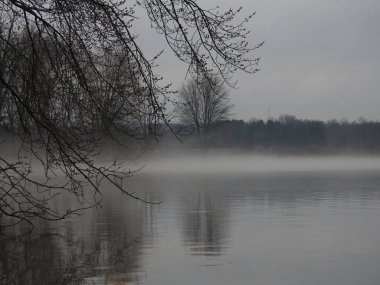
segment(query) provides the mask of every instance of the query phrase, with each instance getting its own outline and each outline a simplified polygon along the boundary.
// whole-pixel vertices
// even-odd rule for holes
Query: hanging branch
[[[257,70],[258,58],[251,59],[248,54],[263,44],[249,48],[246,39],[249,32],[245,27],[254,14],[238,22],[242,9],[222,13],[217,9],[204,10],[193,0],[144,0],[135,2],[102,0],[4,0],[0,5],[0,128],[20,137],[21,145],[17,158],[12,160],[0,157],[0,216],[7,216],[11,225],[24,221],[31,224],[34,217],[50,220],[64,219],[68,214],[76,213],[79,209],[60,213],[49,207],[49,202],[60,193],[70,193],[86,204],[84,208],[97,206],[101,201],[100,184],[106,180],[129,197],[149,203],[155,201],[146,201],[126,190],[122,181],[133,173],[115,162],[107,166],[95,164],[100,133],[112,136],[117,131],[135,139],[140,139],[147,135],[157,136],[160,125],[165,124],[170,128],[166,105],[173,92],[169,85],[161,86],[162,77],[154,72],[156,58],[148,59],[141,49],[133,32],[136,9],[144,9],[154,29],[164,36],[167,43],[179,60],[188,64],[188,74],[195,76],[212,74],[213,69],[229,86],[236,86],[231,75],[238,70],[254,74]],[[44,179],[33,178],[35,164],[42,166]],[[63,177],[63,182],[59,183],[53,177]]]

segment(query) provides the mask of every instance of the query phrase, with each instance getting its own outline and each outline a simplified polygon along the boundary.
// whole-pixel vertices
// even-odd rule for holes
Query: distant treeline
[[[315,120],[302,120],[290,115],[283,115],[276,119],[270,119],[266,121],[260,120],[252,120],[248,122],[241,120],[228,120],[219,122],[214,125],[210,131],[208,137],[208,148],[238,148],[261,151],[310,152],[380,152],[380,122],[361,120],[353,122],[349,122],[346,120],[333,120],[326,122]]]
[[[252,120],[248,122],[241,120],[226,120],[217,122],[210,127],[207,134],[207,149],[212,150],[241,150],[267,153],[271,152],[278,153],[329,153],[333,154],[338,153],[375,153],[380,154],[380,122],[374,121],[360,120],[350,122],[346,120],[335,120],[325,121],[299,119],[290,115],[283,115],[276,119],[262,120]],[[170,127],[163,125],[158,126],[163,136],[148,136],[140,140],[132,139],[122,133],[116,133],[111,136],[105,133],[99,132],[100,142],[99,147],[105,151],[104,155],[108,156],[114,153],[121,157],[125,154],[150,152],[159,149],[166,152],[188,150],[202,151],[197,131],[190,132],[192,127],[176,124]],[[9,144],[15,136],[0,127],[0,150],[9,150]],[[12,146],[17,148],[18,143],[12,142]]]

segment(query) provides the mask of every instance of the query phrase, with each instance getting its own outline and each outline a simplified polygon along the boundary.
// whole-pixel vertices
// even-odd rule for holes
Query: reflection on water
[[[277,174],[217,175],[189,175],[139,174],[129,180],[129,187],[147,199],[164,201],[159,205],[142,204],[126,198],[106,186],[103,207],[60,222],[40,222],[31,234],[20,236],[5,235],[0,237],[0,284],[214,284],[377,284],[380,278],[380,172],[320,172],[286,173],[282,172]],[[14,232],[21,232],[23,228],[16,228]]]
[[[149,208],[136,207],[136,204],[126,205],[116,204],[117,200],[106,200],[104,210],[87,213],[84,216],[57,223],[42,222],[32,234],[13,238],[3,238],[0,243],[0,272],[4,284],[114,284],[109,281],[120,281],[120,284],[138,283],[141,251],[143,246],[149,245],[150,239],[144,239],[144,228],[150,221]]]
[[[183,219],[182,223],[184,240],[185,244],[190,250],[190,254],[209,255],[221,255],[226,244],[226,231],[228,206],[223,203],[225,202],[217,193],[213,193],[197,191],[188,196],[187,198],[182,200],[183,206]]]

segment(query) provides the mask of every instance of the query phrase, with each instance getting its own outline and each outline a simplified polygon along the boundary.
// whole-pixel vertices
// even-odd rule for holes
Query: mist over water
[[[145,163],[142,172],[145,173],[209,173],[246,173],[269,172],[285,172],[320,171],[372,171],[380,170],[380,157],[376,156],[371,157],[369,156],[287,156],[265,155],[239,154],[208,154],[204,155],[194,154],[192,155],[189,154],[185,155],[171,155],[164,157],[157,156],[144,159]]]
[[[58,222],[36,221],[36,228],[32,233],[15,238],[10,235],[0,236],[0,284],[125,284],[166,285],[170,284],[245,285],[257,284],[270,285],[318,285],[323,284],[346,285],[375,285],[380,278],[380,157],[340,156],[270,156],[246,154],[220,154],[210,153],[205,155],[189,154],[142,157],[139,161],[125,161],[124,165],[132,170],[144,165],[143,169],[126,179],[126,189],[149,201],[161,201],[158,205],[146,204],[128,198],[107,182],[102,185],[102,207],[92,209]],[[79,203],[70,197],[61,196],[51,205],[62,211]],[[25,232],[20,224],[13,233]]]

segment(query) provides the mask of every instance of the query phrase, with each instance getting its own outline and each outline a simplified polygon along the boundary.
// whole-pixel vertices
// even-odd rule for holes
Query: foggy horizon
[[[131,169],[140,169],[135,175],[154,174],[201,174],[205,175],[212,174],[228,174],[232,175],[254,173],[279,173],[326,172],[324,173],[335,172],[366,171],[380,171],[380,156],[350,155],[301,155],[271,154],[254,154],[247,152],[237,152],[229,154],[226,152],[216,152],[207,154],[187,153],[168,154],[164,155],[156,154],[149,155],[142,157],[135,167],[131,167]],[[129,161],[124,161],[128,165]]]

